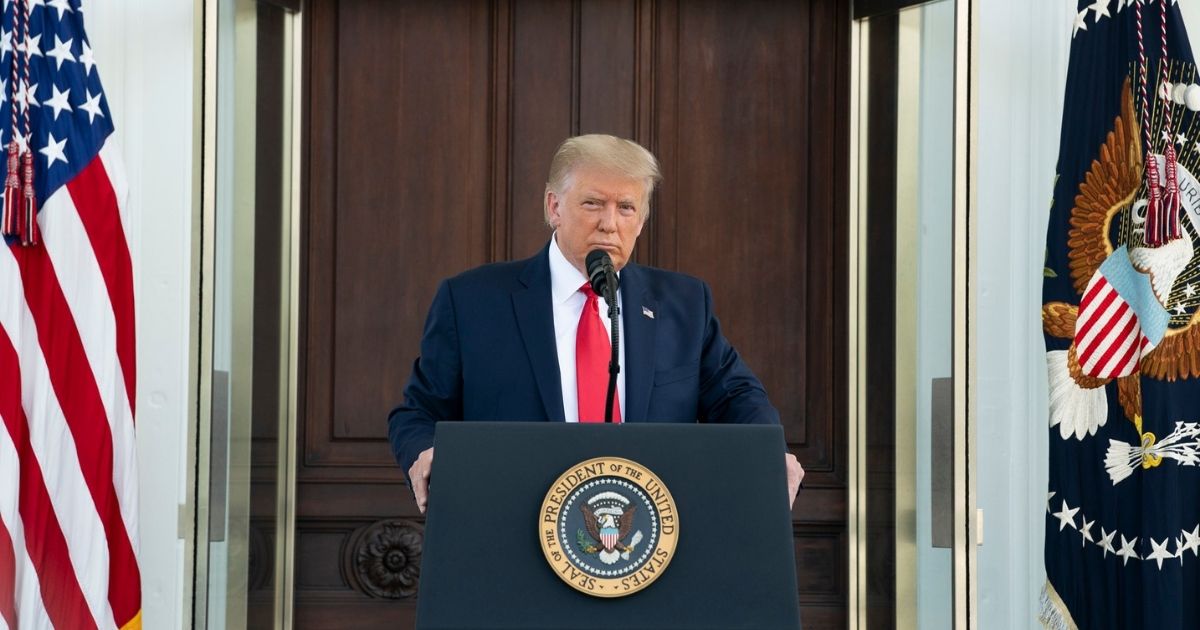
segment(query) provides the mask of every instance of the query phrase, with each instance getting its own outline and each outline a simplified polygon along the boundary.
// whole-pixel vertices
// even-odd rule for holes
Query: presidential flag
[[[133,276],[124,205],[125,180],[112,140],[113,124],[78,0],[4,0],[0,34],[0,144],[3,148],[3,221],[4,247],[0,247],[0,623],[0,628],[141,628],[134,428],[136,375]]]
[[[1200,364],[1200,181],[1200,78],[1176,0],[1080,0],[1074,18],[1054,194],[1047,233],[1042,310],[1050,385],[1049,486],[1046,498],[1045,585],[1040,618],[1050,628],[1200,628]]]

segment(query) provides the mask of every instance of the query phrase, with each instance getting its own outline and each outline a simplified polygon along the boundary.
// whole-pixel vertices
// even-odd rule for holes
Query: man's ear
[[[551,227],[557,228],[561,220],[561,211],[560,204],[561,200],[557,194],[553,191],[548,189],[545,194],[545,204],[547,220]]]

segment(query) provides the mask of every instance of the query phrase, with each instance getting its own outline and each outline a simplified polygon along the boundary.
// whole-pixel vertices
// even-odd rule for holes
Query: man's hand
[[[428,501],[428,489],[434,451],[432,447],[420,453],[418,457],[407,473],[416,500],[417,506],[421,513],[425,513]],[[790,483],[791,472],[789,467],[789,485]],[[796,493],[792,491],[793,499]],[[796,458],[792,457],[793,463]]]
[[[787,478],[789,497],[789,508],[793,506],[800,486],[804,476],[805,472],[795,456],[790,452],[785,455],[785,461],[787,472]]]

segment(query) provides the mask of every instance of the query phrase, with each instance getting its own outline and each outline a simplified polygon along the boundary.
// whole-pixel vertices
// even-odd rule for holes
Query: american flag
[[[141,628],[141,612],[134,433],[136,375],[133,276],[123,208],[127,185],[111,139],[113,124],[84,24],[79,0],[4,0],[0,40],[0,146],[9,147],[13,138],[32,158],[32,181],[21,172],[20,190],[31,189],[36,206],[37,244],[31,246],[8,234],[0,251],[0,516],[0,628]]]

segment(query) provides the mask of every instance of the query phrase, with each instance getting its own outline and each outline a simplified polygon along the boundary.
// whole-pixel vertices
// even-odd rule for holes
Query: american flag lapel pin
[[[655,315],[653,311],[646,307],[642,305],[642,314],[646,317],[650,319],[654,319]]]

